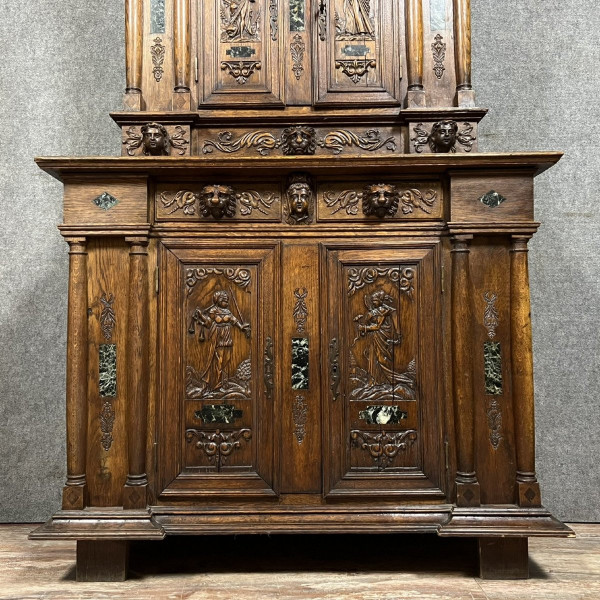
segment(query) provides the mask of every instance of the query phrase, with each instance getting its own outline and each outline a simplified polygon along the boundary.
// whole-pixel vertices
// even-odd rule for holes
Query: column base
[[[129,552],[129,541],[103,541],[77,540],[76,580],[82,582],[111,582],[124,581],[127,577]]]
[[[525,579],[529,578],[528,549],[528,537],[518,537],[516,538],[478,538],[479,547],[480,577],[484,579],[506,580]]]
[[[408,90],[407,95],[407,108],[426,108],[426,98],[424,90]]]
[[[143,98],[141,93],[137,92],[130,92],[124,94],[123,99],[123,106],[125,111],[142,111],[144,107]]]
[[[541,495],[539,483],[535,481],[533,482],[517,482],[517,502],[520,507],[541,507]]]
[[[172,95],[172,110],[177,111],[187,111],[191,110],[191,93],[182,91],[183,92],[174,92]]]
[[[130,485],[125,485],[123,489],[123,507],[125,510],[132,509],[147,509],[147,485],[138,485],[134,486]]]
[[[62,510],[83,510],[87,504],[87,487],[84,483],[83,485],[69,486],[70,485],[64,486],[62,496]]]
[[[475,107],[475,93],[472,89],[470,90],[457,90],[456,95],[456,103],[458,107]]]
[[[479,483],[460,483],[456,482],[456,505],[459,507],[477,507],[481,505],[480,496],[480,488]]]

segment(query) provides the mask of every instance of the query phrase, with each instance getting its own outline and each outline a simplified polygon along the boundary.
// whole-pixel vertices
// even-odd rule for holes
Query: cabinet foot
[[[76,580],[84,582],[97,582],[124,581],[127,577],[129,550],[129,541],[101,541],[77,540]]]
[[[483,579],[507,580],[518,579],[525,579],[529,578],[528,553],[528,537],[520,538],[478,538],[479,546],[480,576]]]

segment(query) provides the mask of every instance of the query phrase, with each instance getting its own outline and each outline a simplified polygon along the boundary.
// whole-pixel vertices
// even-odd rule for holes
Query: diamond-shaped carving
[[[464,497],[469,503],[473,499],[474,495],[473,491],[471,489],[466,489],[468,490],[464,493]]]
[[[129,499],[132,504],[137,504],[140,499],[140,497],[137,491],[135,490],[130,493]]]
[[[101,209],[107,211],[114,207],[120,201],[107,192],[103,192],[103,193],[92,200],[95,205]]]
[[[79,497],[78,493],[74,490],[71,490],[67,496],[67,499],[71,505],[73,505],[77,502]]]
[[[479,199],[483,204],[491,208],[495,208],[499,206],[508,199],[498,193],[492,190],[484,195]]]
[[[534,499],[536,497],[536,493],[535,492],[532,488],[528,488],[528,490],[524,493],[526,499],[531,503]]]

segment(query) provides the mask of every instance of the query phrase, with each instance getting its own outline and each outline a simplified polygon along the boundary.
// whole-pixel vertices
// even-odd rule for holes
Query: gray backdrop
[[[34,0],[28,3],[3,2],[0,26],[3,51],[0,61],[0,130],[4,132],[5,145],[0,170],[0,217],[2,224],[0,274],[0,521],[42,521],[58,508],[65,474],[64,387],[67,274],[67,250],[55,226],[61,222],[61,185],[33,165],[35,155],[119,155],[120,132],[107,113],[120,108],[124,78],[124,0],[97,3],[86,0]],[[534,330],[538,469],[545,504],[562,520],[599,522],[600,456],[598,337],[600,290],[600,258],[596,246],[600,227],[595,189],[600,162],[597,137],[599,119],[598,86],[600,13],[596,0],[566,0],[558,4],[540,0],[472,0],[474,79],[479,105],[491,108],[479,131],[481,151],[562,150],[567,154],[559,164],[536,180],[536,218],[544,224],[530,246]]]

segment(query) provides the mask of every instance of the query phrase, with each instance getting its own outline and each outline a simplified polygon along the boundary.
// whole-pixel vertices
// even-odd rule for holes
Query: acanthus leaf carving
[[[103,291],[100,301],[102,308],[100,318],[100,323],[102,334],[106,340],[111,340],[113,331],[116,324],[116,318],[113,305],[115,299],[113,293],[107,294]]]
[[[382,139],[379,129],[369,129],[362,137],[353,132],[348,130],[338,130],[330,132],[322,139],[318,140],[318,145],[323,148],[332,149],[334,154],[339,154],[343,152],[344,147],[357,146],[362,149],[368,151],[375,151],[385,146],[388,151],[396,151],[397,145],[394,136]]]
[[[298,444],[302,444],[306,435],[306,426],[308,419],[308,407],[305,399],[302,395],[297,395],[294,400],[292,411],[292,415],[294,426],[294,434],[297,440]]]
[[[196,204],[199,198],[199,195],[189,190],[180,190],[173,197],[169,199],[166,194],[166,192],[161,192],[160,197],[161,202],[164,208],[167,209],[172,208],[166,213],[170,215],[181,209],[185,215],[194,215],[196,212]]]
[[[306,299],[309,291],[305,288],[298,288],[294,290],[294,295],[296,299],[295,305],[293,311],[293,317],[295,322],[297,333],[304,333],[308,316],[308,309],[306,305]]]
[[[331,215],[334,215],[340,211],[345,210],[346,214],[353,216],[357,215],[359,209],[358,207],[359,203],[362,199],[362,192],[358,192],[354,190],[345,190],[336,196],[333,192],[324,192],[324,200],[327,207],[332,208]]]
[[[165,47],[162,43],[162,39],[159,37],[154,38],[154,44],[151,46],[150,51],[152,59],[153,67],[153,75],[157,83],[161,81],[164,73],[163,69],[163,65],[166,51]]]
[[[496,309],[497,294],[491,292],[487,292],[483,295],[486,305],[484,312],[484,325],[487,331],[489,339],[493,339],[496,335],[496,329],[499,324],[499,314],[497,308]]]
[[[257,71],[261,69],[261,61],[252,61],[241,60],[237,61],[221,61],[221,69],[226,70],[229,75],[234,78],[239,85],[243,85],[247,83],[248,79]]]
[[[192,443],[196,438],[195,447],[205,453],[210,463],[214,465],[219,469],[224,464],[234,451],[241,448],[241,441],[249,442],[252,437],[252,432],[250,428],[245,428],[229,432],[225,432],[218,429],[214,431],[204,431],[196,429],[187,429],[185,433],[185,438],[187,443]]]
[[[434,41],[431,46],[433,54],[433,58],[434,64],[433,69],[437,79],[441,79],[445,70],[444,64],[446,49],[446,44],[442,42],[443,36],[439,33],[435,36]]]
[[[108,400],[104,402],[100,415],[100,426],[102,434],[101,439],[101,444],[104,450],[108,451],[111,447],[113,441],[113,430],[115,419],[115,412],[111,402]]]
[[[203,147],[203,154],[213,153],[213,148],[225,153],[233,153],[245,148],[250,148],[255,147],[259,153],[264,156],[271,150],[280,147],[281,141],[276,139],[271,133],[260,131],[249,132],[236,139],[230,131],[225,131],[218,134],[217,141],[205,140]]]
[[[248,190],[235,194],[240,203],[240,214],[246,216],[251,215],[254,209],[265,215],[267,215],[277,197],[272,193],[268,193],[262,196],[259,192],[252,190]]]
[[[336,69],[340,69],[353,83],[358,84],[364,76],[368,74],[369,69],[376,69],[376,60],[372,59],[352,59],[346,60],[340,59],[336,59],[335,64]]]
[[[172,147],[178,151],[178,154],[182,155],[186,154],[187,148],[189,145],[189,140],[185,139],[186,131],[183,127],[178,125],[179,126],[175,126],[175,132],[169,136],[169,141]]]
[[[297,80],[299,80],[304,70],[303,64],[306,46],[300,34],[296,34],[293,39],[290,45],[291,56],[293,61],[292,70]]]
[[[382,470],[392,465],[399,452],[404,451],[414,444],[417,438],[417,430],[408,430],[397,432],[371,432],[359,430],[353,430],[349,433],[353,444],[368,452],[376,465]]]
[[[431,211],[437,199],[437,191],[433,190],[429,190],[422,192],[415,188],[411,188],[402,192],[400,195],[400,200],[402,207],[402,212],[405,214],[409,214],[413,213],[414,209],[418,209],[427,214],[431,214]]]

